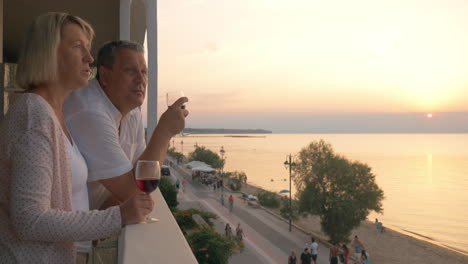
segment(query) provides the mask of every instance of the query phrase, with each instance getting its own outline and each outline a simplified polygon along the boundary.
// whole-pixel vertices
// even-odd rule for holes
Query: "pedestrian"
[[[358,260],[360,260],[359,264],[370,264],[369,255],[365,250],[362,250],[361,254],[361,258]]]
[[[180,185],[180,181],[181,180],[177,179],[175,185],[177,192],[179,191]]]
[[[338,264],[338,261],[339,249],[336,242],[334,242],[332,248],[331,246],[329,256],[330,264]]]
[[[301,255],[300,260],[301,258],[301,264],[311,264],[311,256],[309,252],[309,249],[306,247]]]
[[[221,201],[221,205],[224,206],[224,201],[225,199],[224,194],[221,194],[220,201]]]
[[[341,252],[340,257],[340,262],[342,262],[344,264],[348,264],[349,254],[350,253],[348,248],[345,243],[344,245],[343,243]]]
[[[229,200],[229,211],[231,212],[233,211],[234,199],[232,195],[230,195]]]
[[[313,263],[316,264],[317,264],[318,250],[318,243],[314,240],[316,239],[312,237],[311,240],[311,244],[309,246],[310,251],[312,258]]]
[[[292,250],[290,256],[288,258],[288,264],[295,264],[297,263],[297,259],[296,254],[294,250]]]
[[[230,236],[232,235],[232,231],[231,227],[229,223],[227,223],[225,227],[225,234],[226,236]]]
[[[354,249],[354,254],[357,261],[358,259],[358,262],[361,258],[361,254],[364,249],[365,249],[363,244],[359,239],[357,235],[356,234],[352,243],[352,245]]]
[[[240,242],[241,241],[243,240],[243,230],[240,225],[240,223],[238,223],[238,225],[236,229],[236,235]]]
[[[186,179],[183,179],[182,184],[184,194],[186,190],[186,186],[188,182]]]
[[[376,217],[375,221],[376,229],[381,233],[385,232],[385,229],[382,222],[380,222]]]

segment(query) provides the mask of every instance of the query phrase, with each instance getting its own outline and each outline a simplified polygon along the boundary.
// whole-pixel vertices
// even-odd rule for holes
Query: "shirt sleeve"
[[[114,121],[106,115],[95,112],[82,111],[73,115],[67,119],[67,126],[86,161],[88,166],[88,182],[91,182],[120,176],[130,171],[133,167],[131,162],[121,147],[119,140],[119,133]]]
[[[140,111],[138,110],[137,120],[137,124],[136,149],[134,159],[131,163],[136,163],[136,162],[146,148],[145,131],[145,129],[143,123],[143,119]]]
[[[29,130],[18,134],[16,141],[12,146],[11,159],[10,203],[10,213],[12,226],[19,237],[24,240],[47,241],[53,242],[58,241],[81,241],[92,240],[111,236],[117,234],[121,228],[121,219],[119,207],[112,207],[103,211],[68,211],[51,208],[51,200],[53,188],[54,177],[64,177],[64,175],[54,175],[54,153],[58,149],[45,132],[38,130]]]

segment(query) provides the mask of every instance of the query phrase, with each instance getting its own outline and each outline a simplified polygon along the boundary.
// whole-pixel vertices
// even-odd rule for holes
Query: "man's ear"
[[[100,66],[98,70],[99,74],[99,81],[102,87],[103,86],[107,86],[107,85],[109,81],[109,69],[108,69],[104,66]]]

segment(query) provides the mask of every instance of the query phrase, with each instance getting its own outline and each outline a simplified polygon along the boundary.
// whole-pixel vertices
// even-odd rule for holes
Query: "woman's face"
[[[94,61],[90,53],[90,42],[83,30],[78,25],[70,23],[66,25],[62,28],[61,41],[58,50],[58,78],[59,84],[69,89],[74,90],[86,85],[87,85],[90,72],[90,64]]]

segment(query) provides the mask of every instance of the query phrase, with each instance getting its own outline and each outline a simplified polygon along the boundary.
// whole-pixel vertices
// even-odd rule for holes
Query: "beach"
[[[357,229],[353,230],[350,238],[350,242],[356,234],[364,245],[365,249],[369,252],[371,263],[386,264],[430,263],[438,264],[442,263],[459,264],[464,264],[468,263],[468,255],[456,252],[448,248],[390,229],[386,227],[383,233],[378,232],[374,223],[369,221],[363,221]],[[320,219],[316,216],[306,216],[293,223],[321,241],[327,244],[327,237],[320,229]],[[250,184],[247,184],[242,187],[242,192],[256,195],[264,189]],[[322,249],[320,254],[328,254],[328,249]],[[350,244],[347,244],[353,254]],[[275,210],[271,210],[276,214]]]

